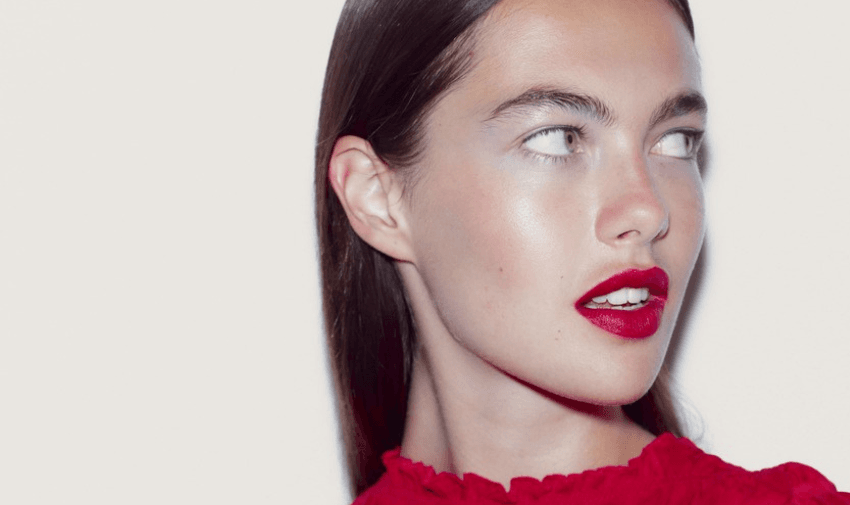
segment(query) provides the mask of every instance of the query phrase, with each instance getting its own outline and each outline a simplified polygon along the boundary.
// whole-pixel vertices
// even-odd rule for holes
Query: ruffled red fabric
[[[645,447],[642,453],[624,466],[612,466],[569,475],[551,475],[540,480],[529,477],[514,478],[507,492],[502,485],[471,473],[465,474],[462,478],[448,472],[436,473],[432,467],[401,457],[399,448],[385,453],[382,459],[388,471],[377,483],[356,499],[353,505],[439,505],[456,504],[479,505],[548,505],[575,504],[590,505],[613,504],[621,505],[642,504],[664,505],[671,504],[791,504],[850,505],[850,494],[837,492],[834,485],[814,469],[798,463],[788,463],[769,469],[752,472],[726,463],[716,456],[706,454],[687,439],[664,434]]]

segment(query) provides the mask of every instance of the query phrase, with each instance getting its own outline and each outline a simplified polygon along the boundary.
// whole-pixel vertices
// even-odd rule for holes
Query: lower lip
[[[593,309],[582,306],[576,306],[579,313],[593,324],[602,329],[618,336],[629,339],[640,339],[647,338],[655,334],[659,327],[665,303],[664,299],[652,296],[642,307],[630,310],[624,310],[600,308]]]
[[[655,267],[648,270],[629,270],[616,275],[598,285],[586,294],[575,305],[578,312],[594,325],[610,333],[626,339],[642,339],[647,338],[655,334],[659,328],[667,296],[668,276],[661,268]],[[641,306],[634,309],[588,308],[584,304],[589,302],[594,296],[598,296],[627,286],[636,287],[645,287],[649,288],[650,298]]]

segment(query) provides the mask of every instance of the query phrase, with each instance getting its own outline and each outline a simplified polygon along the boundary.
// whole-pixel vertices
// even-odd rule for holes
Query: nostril
[[[659,231],[656,235],[655,239],[658,240],[663,238],[668,234],[669,230],[669,217],[666,217]]]
[[[626,231],[615,234],[617,242],[639,241],[655,241],[663,238],[669,232],[669,217],[665,215],[662,219],[653,219],[640,223],[636,226],[632,223],[632,227]]]
[[[630,184],[626,187],[616,187],[607,197],[600,205],[596,223],[596,232],[599,239],[613,246],[625,246],[629,244],[649,244],[661,239],[668,233],[670,216],[666,205],[649,179],[642,184]]]

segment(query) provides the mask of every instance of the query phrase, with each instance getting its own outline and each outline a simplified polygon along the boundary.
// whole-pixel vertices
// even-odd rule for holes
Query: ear
[[[397,260],[413,262],[413,254],[403,198],[403,186],[398,174],[392,171],[377,155],[368,141],[356,136],[344,136],[337,140],[329,164],[329,180],[333,189],[342,205],[350,223],[355,232],[366,242],[379,251]]]

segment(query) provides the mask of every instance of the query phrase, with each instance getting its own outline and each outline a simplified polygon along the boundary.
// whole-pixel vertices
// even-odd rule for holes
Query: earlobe
[[[352,228],[362,239],[381,252],[399,261],[413,261],[412,251],[402,196],[403,188],[398,177],[374,151],[368,141],[356,136],[344,136],[337,140],[330,160],[328,175],[330,183],[345,211]]]

